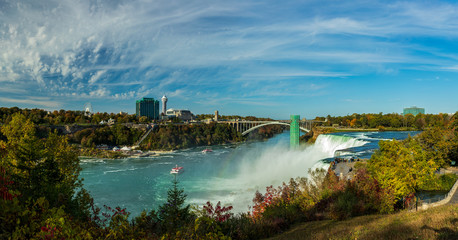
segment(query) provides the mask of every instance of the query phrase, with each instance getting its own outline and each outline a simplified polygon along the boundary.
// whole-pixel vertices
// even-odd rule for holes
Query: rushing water
[[[205,147],[182,150],[153,157],[143,158],[130,158],[118,160],[102,159],[84,159],[80,162],[83,169],[81,175],[84,179],[84,185],[94,198],[97,205],[119,206],[128,210],[135,216],[143,210],[155,209],[166,200],[168,190],[175,176],[169,172],[176,165],[184,167],[184,171],[177,176],[180,187],[185,189],[188,203],[201,205],[208,201],[216,203],[217,201],[234,206],[234,212],[240,212],[247,211],[256,190],[264,191],[265,187],[271,185],[278,186],[284,181],[300,176],[306,176],[309,168],[328,168],[328,163],[335,156],[368,158],[378,146],[378,141],[382,139],[405,139],[409,134],[414,135],[418,132],[372,132],[338,133],[319,136],[315,144],[296,150],[289,150],[289,133],[285,132],[265,142],[252,142],[234,145],[213,146],[213,152],[205,154],[201,152]]]

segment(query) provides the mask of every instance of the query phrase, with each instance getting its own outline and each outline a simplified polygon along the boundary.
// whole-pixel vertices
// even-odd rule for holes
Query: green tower
[[[290,126],[290,148],[292,149],[296,149],[299,145],[300,129],[299,127],[300,115],[291,115],[290,118],[291,121]]]

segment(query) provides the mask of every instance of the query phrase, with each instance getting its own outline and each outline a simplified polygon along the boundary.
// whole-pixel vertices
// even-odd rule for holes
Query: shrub
[[[360,202],[359,202],[354,189],[349,187],[342,192],[338,192],[337,196],[334,201],[330,205],[330,218],[337,220],[341,220],[346,219],[350,217],[359,215],[362,211]]]

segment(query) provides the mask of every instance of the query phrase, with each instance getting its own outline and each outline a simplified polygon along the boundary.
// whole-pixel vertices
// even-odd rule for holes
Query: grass
[[[453,205],[448,205],[417,212],[410,212],[404,211],[399,213],[388,215],[370,215],[357,217],[343,221],[326,220],[309,222],[296,225],[290,230],[280,235],[270,238],[271,240],[296,239],[333,239],[337,240],[355,239],[384,240],[388,239],[392,240],[403,239],[430,239],[447,240],[449,239],[458,240],[458,204]]]

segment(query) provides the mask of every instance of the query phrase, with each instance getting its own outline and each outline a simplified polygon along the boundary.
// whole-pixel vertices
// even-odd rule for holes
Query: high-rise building
[[[164,95],[161,100],[162,100],[162,113],[165,117],[167,109],[166,107],[167,105],[167,100],[168,100],[166,96]]]
[[[146,116],[148,119],[153,120],[158,120],[159,118],[159,101],[155,100],[153,99],[155,98],[145,98],[145,97],[140,100],[136,100],[136,113],[137,117]]]
[[[420,113],[423,114],[425,114],[425,109],[423,108],[419,108],[415,106],[408,108],[404,108],[403,110],[403,114],[404,116],[408,114],[413,114],[415,116]]]

